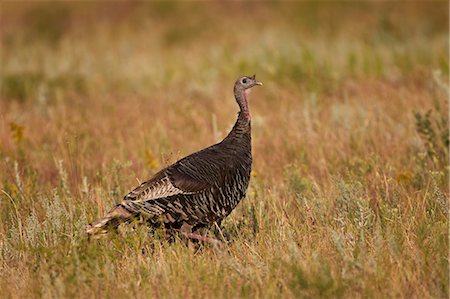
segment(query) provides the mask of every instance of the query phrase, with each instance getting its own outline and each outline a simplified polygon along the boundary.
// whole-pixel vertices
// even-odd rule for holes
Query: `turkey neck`
[[[251,123],[243,111],[242,111],[238,113],[238,117],[235,124],[230,132],[226,138],[237,138],[239,139],[245,137],[251,138]]]
[[[249,109],[247,95],[249,94],[250,90],[245,90],[237,86],[235,86],[234,92],[235,98],[240,108],[240,111],[246,119],[250,122],[251,118],[250,110]]]
[[[251,121],[246,92],[239,88],[235,88],[234,92],[236,100],[240,108],[236,122],[232,129],[222,143],[228,148],[228,147],[234,152],[244,152],[247,154],[243,156],[251,155]]]
[[[227,136],[223,141],[224,144],[232,145],[233,149],[237,144],[239,146],[234,150],[243,150],[251,153],[251,124],[250,120],[244,111],[241,110],[238,114],[238,117],[232,129]]]

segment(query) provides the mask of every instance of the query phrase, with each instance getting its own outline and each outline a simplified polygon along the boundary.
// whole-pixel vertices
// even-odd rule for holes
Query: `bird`
[[[188,238],[207,242],[209,238],[198,233],[201,229],[210,228],[215,224],[219,225],[236,207],[245,196],[251,176],[252,162],[251,118],[248,99],[250,91],[253,87],[263,85],[253,76],[242,76],[234,82],[234,97],[239,107],[239,111],[234,126],[225,138],[220,142],[193,153],[181,159],[158,172],[148,180],[143,182],[125,196],[122,201],[103,217],[88,226],[86,230],[88,236],[96,236],[104,234],[113,229],[117,229],[120,224],[130,222],[139,217],[144,217],[149,225],[154,228],[163,227],[168,230],[180,232]]]

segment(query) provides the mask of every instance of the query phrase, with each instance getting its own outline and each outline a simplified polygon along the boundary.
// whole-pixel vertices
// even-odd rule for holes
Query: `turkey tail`
[[[89,236],[93,236],[97,235],[106,234],[108,230],[115,229],[122,223],[128,221],[135,215],[119,204],[113,209],[103,217],[99,219],[93,223],[88,225],[86,231]]]

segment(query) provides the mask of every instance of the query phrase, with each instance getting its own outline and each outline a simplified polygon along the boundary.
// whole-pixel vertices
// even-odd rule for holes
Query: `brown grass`
[[[448,4],[444,2],[422,3],[201,3],[158,2],[103,5],[96,3],[8,3],[1,7],[0,192],[0,298],[49,297],[150,297],[189,298],[284,297],[288,298],[361,297],[447,298],[448,294],[448,30]],[[247,197],[224,223],[233,240],[222,252],[207,247],[195,252],[178,243],[172,245],[148,236],[144,227],[133,231],[126,226],[119,235],[88,243],[84,234],[85,225],[112,207],[129,190],[167,164],[223,138],[234,122],[237,108],[232,97],[232,84],[239,75],[255,73],[265,85],[251,94],[254,170]]]

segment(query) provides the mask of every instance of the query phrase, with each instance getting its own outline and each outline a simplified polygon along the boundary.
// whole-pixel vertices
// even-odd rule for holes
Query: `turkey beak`
[[[262,82],[256,80],[255,77],[257,75],[253,75],[251,78],[254,82],[254,86],[257,85],[262,86],[263,85]]]

